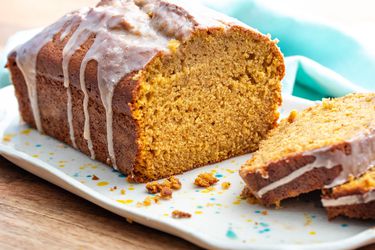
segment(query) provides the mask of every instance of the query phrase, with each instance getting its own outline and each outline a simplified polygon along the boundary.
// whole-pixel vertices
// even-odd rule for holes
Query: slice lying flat
[[[298,113],[294,111],[285,119],[280,122],[279,126],[270,132],[266,140],[261,142],[259,150],[253,154],[253,158],[241,168],[240,173],[250,191],[265,205],[278,204],[281,200],[318,189],[329,188],[348,182],[349,176],[358,177],[365,173],[375,161],[375,92],[365,94],[353,94],[340,98],[329,100],[325,100],[320,104]]]
[[[344,215],[352,218],[369,219],[375,219],[375,167],[372,167],[367,173],[360,177],[352,180],[345,184],[323,191],[322,205],[326,208],[329,218],[332,219],[340,215]]]

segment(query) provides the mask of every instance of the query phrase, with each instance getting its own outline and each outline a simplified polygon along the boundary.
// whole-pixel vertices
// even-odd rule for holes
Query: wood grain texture
[[[197,249],[199,248],[181,239],[135,223],[130,224],[123,218],[105,210],[85,200],[47,182],[21,169],[0,156],[0,249],[90,249]],[[45,26],[52,22],[67,12],[83,6],[93,6],[100,0],[34,0],[0,0],[0,53],[3,48],[8,37],[19,30]],[[308,10],[312,16],[318,16],[333,22],[374,33],[373,29],[366,29],[366,27],[373,27],[375,20],[372,9],[368,6],[374,3],[370,0],[360,0],[350,3],[337,0],[328,3],[324,0],[303,2],[296,0],[289,0],[286,5],[304,11]],[[375,250],[375,244],[361,250]],[[340,11],[335,7],[340,5]]]

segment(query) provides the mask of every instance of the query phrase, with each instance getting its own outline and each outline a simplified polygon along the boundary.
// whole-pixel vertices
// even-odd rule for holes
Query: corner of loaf
[[[178,44],[171,53],[164,53],[157,57],[142,71],[138,90],[132,109],[133,114],[139,126],[139,135],[138,142],[140,150],[134,170],[135,175],[143,176],[143,179],[157,179],[189,170],[196,167],[219,161],[256,150],[260,141],[264,138],[269,130],[274,127],[279,116],[278,108],[281,103],[281,89],[280,82],[284,73],[283,58],[274,42],[267,37],[242,27],[235,26],[228,29],[218,28],[196,30],[188,40]]]
[[[281,103],[281,81],[285,70],[283,57],[275,42],[268,37],[231,18],[191,3],[151,0],[105,0],[96,6],[67,14],[26,43],[15,49],[8,59],[8,63],[20,108],[21,115],[26,122],[40,131],[71,145],[82,152],[123,172],[131,175],[138,183],[174,175],[204,165],[256,150],[259,143],[274,126],[279,117],[278,108]]]

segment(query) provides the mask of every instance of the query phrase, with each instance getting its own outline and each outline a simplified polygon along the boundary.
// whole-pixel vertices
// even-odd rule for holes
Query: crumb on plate
[[[154,181],[146,184],[146,188],[148,192],[148,193],[153,194],[155,194],[161,191],[161,186],[158,182]]]
[[[172,213],[172,218],[178,219],[185,218],[191,218],[192,215],[189,213],[182,211],[178,210],[174,210]]]
[[[160,192],[160,198],[164,200],[168,200],[172,198],[172,189],[171,189],[168,187],[163,187]]]
[[[194,182],[195,185],[201,187],[208,187],[213,185],[219,181],[219,179],[215,177],[212,173],[200,173],[196,178]]]
[[[177,190],[181,189],[181,183],[177,177],[173,176],[171,176],[163,181],[163,183],[160,183],[156,181],[151,182],[146,184],[146,188],[149,194],[155,194],[161,192],[163,188],[167,188],[175,190]]]

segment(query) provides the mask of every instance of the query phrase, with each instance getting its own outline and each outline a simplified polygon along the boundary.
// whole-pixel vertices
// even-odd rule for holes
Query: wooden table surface
[[[41,179],[21,169],[0,156],[0,249],[40,249],[48,247],[48,249],[176,249],[197,249],[199,248],[186,241],[162,232],[134,223],[129,223],[124,219]],[[68,11],[84,6],[92,6],[98,1],[94,0],[12,0],[8,1],[0,0],[0,53],[3,48],[8,37],[18,30],[44,26],[52,22]],[[295,1],[295,9],[309,9],[311,15],[319,15],[325,19],[348,26],[355,26],[362,27],[375,26],[375,17],[371,7],[371,1],[361,0],[353,1],[349,4],[343,1],[333,0],[328,2],[317,0],[317,4],[306,7],[306,2],[302,5]],[[368,250],[375,249],[375,245],[364,248]],[[341,11],[337,11],[336,6],[340,2]],[[326,4],[325,8],[321,8],[322,4]],[[354,5],[357,11],[352,11]]]

